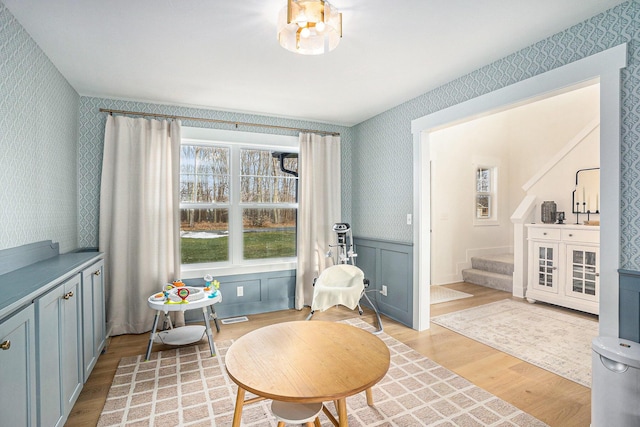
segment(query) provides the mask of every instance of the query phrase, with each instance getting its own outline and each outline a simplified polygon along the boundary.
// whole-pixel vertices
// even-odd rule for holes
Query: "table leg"
[[[206,333],[208,338],[211,355],[211,356],[215,356],[215,347],[213,339],[212,332],[209,320],[208,312],[207,307],[203,307],[204,322],[205,324],[206,329]]]
[[[368,388],[367,390],[366,388],[366,397],[368,406],[373,406],[374,404],[372,390],[372,388]]]
[[[152,348],[152,346],[156,336],[156,330],[159,318],[160,311],[156,311],[156,313],[154,319],[153,326],[151,330],[150,338],[147,349],[145,358],[145,362],[149,360]]]
[[[338,413],[339,427],[348,427],[347,411],[346,402],[346,398],[340,398],[342,399],[338,399]]]
[[[239,386],[238,386],[236,402],[233,419],[232,427],[240,427],[242,412],[243,406],[244,404],[245,390]]]
[[[327,406],[323,404],[322,409],[322,410],[334,427],[339,427],[339,423],[338,422],[330,411],[327,407]],[[337,411],[337,407],[336,405],[336,409]]]

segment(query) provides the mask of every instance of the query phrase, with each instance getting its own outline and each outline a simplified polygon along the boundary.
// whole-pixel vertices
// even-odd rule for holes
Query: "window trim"
[[[222,146],[229,146],[231,151],[245,149],[263,149],[267,147],[275,151],[299,152],[299,136],[293,136],[202,128],[182,127],[181,140],[181,145]],[[230,261],[214,263],[181,264],[181,277],[185,279],[202,277],[206,274],[221,276],[291,270],[297,268],[297,258],[272,258],[234,262],[236,260],[242,260],[243,249],[242,238],[239,238],[240,244],[231,245]],[[238,196],[231,190],[229,203],[222,204],[214,203],[206,206],[225,208],[229,208],[229,234],[238,233],[238,227],[242,231],[242,224],[238,222],[237,218],[241,218],[241,211],[245,208],[257,207],[255,203],[242,203],[234,198]],[[230,164],[230,169],[232,188],[239,188],[240,180],[238,165],[232,160]],[[298,204],[278,204],[278,207],[287,207],[298,208]],[[260,204],[259,207],[267,207],[271,204]],[[232,159],[234,154],[230,152]]]
[[[498,184],[499,164],[496,162],[485,162],[478,162],[473,164],[473,208],[472,213],[474,226],[494,226],[499,225],[498,216],[498,205],[499,191]],[[477,173],[479,168],[489,169],[491,174],[490,183],[491,187],[491,191],[487,193],[477,191]],[[488,194],[490,197],[490,218],[477,218],[477,196],[480,194]]]

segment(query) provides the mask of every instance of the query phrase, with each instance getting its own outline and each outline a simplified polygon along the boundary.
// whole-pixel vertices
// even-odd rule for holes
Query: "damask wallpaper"
[[[98,247],[98,233],[99,197],[101,170],[106,113],[100,113],[99,108],[105,108],[130,111],[243,122],[318,130],[340,132],[341,139],[342,162],[346,165],[351,164],[351,153],[353,141],[351,128],[305,121],[194,108],[90,97],[80,97],[79,147],[78,151],[79,247]],[[342,220],[349,222],[351,217],[351,167],[343,167],[341,179],[342,183]],[[198,121],[182,120],[182,126],[205,127],[233,130],[236,126]],[[244,127],[240,126],[238,130],[249,132],[271,133],[297,135],[298,131],[286,131],[268,128]]]
[[[0,249],[44,239],[60,241],[63,250],[97,245],[97,235],[100,171],[105,115],[97,110],[101,107],[233,120],[338,131],[342,134],[343,190],[343,219],[352,223],[355,234],[361,237],[410,243],[413,238],[413,227],[406,224],[406,215],[413,210],[413,171],[411,121],[420,117],[626,42],[629,48],[628,67],[622,71],[622,93],[621,236],[621,268],[640,269],[640,98],[640,0],[632,0],[402,104],[351,128],[288,119],[138,102],[85,97],[79,97],[0,1],[0,181],[4,187],[0,194]],[[204,126],[202,122],[184,122],[188,126]]]
[[[426,115],[531,77],[626,42],[629,50],[628,65],[621,75],[623,89],[621,94],[622,108],[621,221],[621,268],[640,269],[640,0],[631,0],[557,34],[402,104],[355,126],[353,152],[352,213],[354,233],[360,237],[374,238],[403,242],[413,242],[413,227],[406,224],[406,214],[413,211],[413,162],[411,121]]]
[[[61,252],[77,248],[77,200],[76,196],[77,176],[76,156],[77,148],[77,120],[79,96],[0,1],[0,250],[42,240],[52,240],[60,243]]]

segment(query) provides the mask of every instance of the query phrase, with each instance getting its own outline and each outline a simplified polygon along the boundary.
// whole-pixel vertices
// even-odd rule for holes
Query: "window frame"
[[[243,234],[242,213],[243,209],[260,208],[272,208],[276,207],[298,209],[298,203],[270,203],[240,202],[240,149],[252,149],[299,153],[299,138],[295,136],[282,135],[188,127],[182,126],[181,145],[218,146],[228,147],[230,151],[230,194],[228,203],[209,203],[205,204],[181,203],[178,209],[189,208],[229,208],[229,261],[189,264],[181,264],[181,277],[186,279],[202,277],[206,274],[212,274],[217,276],[258,273],[296,269],[298,257],[253,259],[243,260]]]
[[[499,165],[487,162],[473,164],[473,209],[472,213],[474,226],[490,226],[499,225],[498,220],[498,200],[499,196],[498,181]],[[478,218],[477,213],[477,198],[482,195],[488,195],[490,200],[489,207],[490,214],[488,218]],[[478,169],[486,169],[490,171],[490,192],[478,192]]]

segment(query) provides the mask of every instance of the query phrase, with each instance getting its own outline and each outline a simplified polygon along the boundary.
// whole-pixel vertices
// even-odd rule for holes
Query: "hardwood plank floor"
[[[383,316],[385,332],[431,359],[497,396],[540,419],[551,426],[574,427],[588,426],[590,422],[590,389],[568,380],[432,323],[430,330],[418,332]],[[110,339],[107,350],[99,359],[68,419],[66,426],[87,426],[96,425],[118,364],[121,357],[145,354],[149,334],[115,336]],[[472,294],[474,297],[431,305],[431,315],[436,316],[504,299],[512,299],[528,304],[523,300],[514,298],[508,293],[466,283],[456,283],[446,287]],[[286,310],[276,312],[247,316],[251,321],[221,326],[221,333],[215,334],[215,341],[236,339],[250,331],[270,324],[305,319],[309,311]],[[357,312],[342,308],[336,308],[314,315],[314,319],[335,321],[358,316]],[[560,310],[579,316],[593,318],[593,316],[548,305],[550,310]],[[368,310],[361,318],[373,325],[376,317]],[[154,352],[169,347],[154,345]]]

